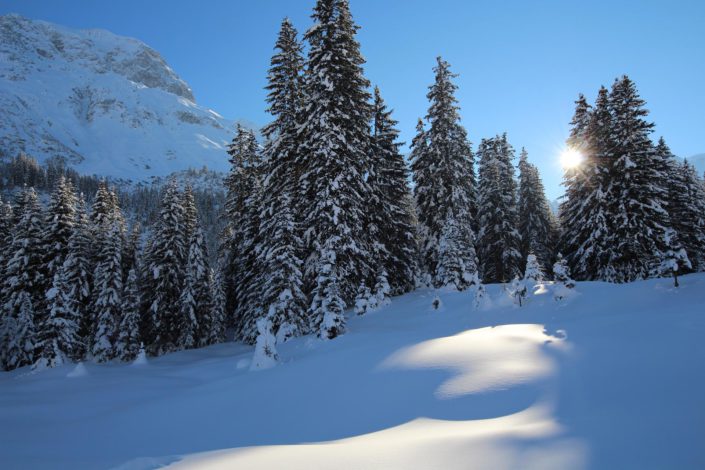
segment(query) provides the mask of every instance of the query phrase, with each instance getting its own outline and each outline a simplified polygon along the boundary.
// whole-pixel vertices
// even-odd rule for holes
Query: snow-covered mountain
[[[118,36],[103,30],[75,30],[41,21],[30,20],[17,15],[0,16],[0,156],[14,156],[23,151],[41,160],[56,156],[63,157],[80,172],[139,180],[192,168],[208,167],[218,171],[227,169],[225,146],[233,137],[233,122],[197,104],[189,85],[175,73],[158,53],[138,40]]]
[[[692,156],[688,158],[688,161],[695,166],[695,167],[698,171],[698,173],[702,175],[705,170],[705,153],[700,153],[702,154],[697,154]]]

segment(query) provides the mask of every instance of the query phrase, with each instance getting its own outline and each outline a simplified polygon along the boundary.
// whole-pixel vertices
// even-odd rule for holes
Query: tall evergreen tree
[[[259,147],[253,132],[238,125],[237,133],[229,149],[231,170],[226,180],[228,195],[226,206],[229,226],[226,230],[223,250],[226,257],[225,264],[225,274],[226,290],[229,294],[227,308],[232,314],[236,337],[248,343],[254,343],[257,333],[255,321],[261,313],[261,301],[258,290],[260,278],[257,249],[259,240],[261,200],[262,193],[261,184],[261,161]]]
[[[68,281],[68,272],[64,263],[54,275],[52,287],[47,294],[49,305],[48,315],[39,326],[37,334],[37,360],[34,366],[39,369],[58,366],[77,358],[82,351],[81,339],[79,335],[80,318],[75,299],[72,295],[72,287]]]
[[[268,141],[264,149],[265,169],[266,174],[262,184],[262,210],[260,223],[258,252],[262,271],[265,275],[259,287],[262,298],[262,314],[266,314],[271,324],[272,331],[276,334],[281,330],[284,336],[297,335],[307,332],[308,326],[305,318],[306,306],[302,275],[303,263],[301,256],[303,247],[297,215],[302,208],[294,205],[300,195],[298,190],[299,174],[296,160],[299,143],[298,131],[303,105],[303,66],[302,49],[297,37],[297,33],[289,20],[285,19],[282,24],[268,76],[268,110],[275,119],[262,130]]]
[[[46,214],[47,219],[43,243],[45,274],[47,280],[50,284],[63,264],[69,252],[69,239],[73,233],[76,220],[76,208],[77,200],[70,180],[60,177],[51,198]]]
[[[520,251],[520,237],[517,226],[516,186],[512,161],[514,152],[504,135],[489,139],[482,139],[478,150],[479,162],[478,209],[479,232],[478,239],[478,251],[483,282],[507,282],[522,274],[521,267],[523,263]]]
[[[91,256],[93,252],[95,240],[93,238],[94,233],[91,229],[88,217],[85,208],[85,203],[82,198],[78,200],[73,231],[68,241],[68,252],[62,268],[65,270],[66,281],[69,298],[74,301],[79,324],[78,333],[80,340],[79,349],[75,352],[74,361],[84,357],[90,344],[94,318],[90,309],[92,277],[93,267],[91,263]]]
[[[5,370],[10,370],[34,363],[36,339],[36,331],[34,323],[34,311],[29,293],[25,291],[19,291],[12,305],[13,311],[4,311],[2,320],[0,324],[0,340],[2,344],[0,351],[0,359]]]
[[[368,89],[369,83],[363,74],[363,59],[355,36],[358,28],[353,22],[347,0],[317,0],[313,15],[314,24],[304,35],[310,46],[306,69],[304,116],[300,131],[301,145],[296,164],[300,171],[299,187],[303,194],[302,205],[306,210],[303,218],[305,253],[304,283],[307,291],[315,290],[312,310],[317,310],[315,297],[327,293],[339,297],[321,300],[325,303],[351,303],[361,281],[371,277],[369,238],[365,230],[366,195],[370,191],[364,177],[368,166],[370,140],[369,125],[371,114]],[[336,289],[321,288],[321,278],[334,274]],[[321,315],[313,314],[312,329],[319,330],[323,327]],[[325,324],[332,329],[321,334],[332,338],[342,330],[331,324]],[[331,256],[335,261],[335,273],[329,273]]]
[[[609,218],[614,223],[610,241],[613,248],[609,261],[609,271],[606,276],[606,281],[625,282],[648,277],[658,269],[664,248],[664,234],[669,224],[668,215],[663,206],[667,196],[663,185],[668,176],[658,171],[660,166],[654,164],[654,148],[649,136],[654,125],[644,119],[649,113],[644,107],[646,103],[640,97],[633,82],[625,75],[614,83],[610,96],[609,105],[612,117],[612,131],[610,140],[614,157],[610,173],[613,196],[608,203]]]
[[[560,245],[562,250],[566,255],[566,259],[577,279],[590,280],[604,277],[609,267],[609,238],[611,229],[607,208],[612,189],[609,179],[609,171],[613,160],[610,140],[611,136],[612,118],[609,108],[609,94],[607,89],[603,87],[599,91],[594,110],[590,109],[582,95],[576,103],[576,109],[572,124],[571,134],[568,140],[568,147],[582,153],[583,161],[575,167],[566,170],[563,183],[566,187],[566,194],[560,208],[560,218],[562,231]]]
[[[148,325],[143,326],[150,351],[156,355],[178,350],[179,327],[181,323],[179,301],[183,285],[187,251],[184,240],[185,220],[182,197],[176,180],[172,179],[167,185],[161,203],[160,214],[149,243],[143,279],[142,299],[146,306],[144,320]]]
[[[392,294],[408,293],[414,287],[418,252],[414,230],[411,200],[411,192],[409,186],[409,171],[399,150],[401,144],[397,142],[399,133],[396,128],[397,122],[391,118],[392,111],[388,110],[380,94],[379,89],[375,87],[374,94],[370,168],[367,181],[370,188],[371,200],[369,213],[372,225],[376,227],[377,235],[373,237],[375,251],[379,254],[377,272],[386,271]]]
[[[12,232],[12,239],[9,245],[8,256],[3,274],[2,297],[2,327],[1,338],[12,338],[3,341],[1,354],[4,359],[6,368],[15,368],[34,362],[34,350],[28,351],[30,343],[34,349],[35,339],[35,304],[43,305],[45,301],[44,278],[42,245],[44,225],[42,210],[34,188],[25,188],[19,197],[17,206],[22,207],[22,213]]]
[[[678,162],[663,138],[660,139],[655,149],[656,159],[662,159],[665,163],[667,178],[667,208],[669,213],[670,225],[675,231],[679,240],[686,252],[694,271],[700,271],[705,270],[705,187],[692,166],[687,162]]]
[[[211,306],[212,308],[210,316],[211,323],[208,329],[208,335],[206,339],[206,344],[215,344],[225,341],[226,311],[225,313],[226,301],[226,296],[224,288],[225,285],[222,278],[221,270],[220,268],[211,274],[211,293],[213,301]]]
[[[528,153],[522,148],[519,164],[518,221],[518,229],[521,239],[521,255],[524,260],[531,253],[535,255],[541,267],[545,270],[550,269],[553,263],[555,246],[557,239],[557,230],[556,221],[545,196],[544,189],[538,170],[535,166],[528,162]]]
[[[98,239],[98,255],[100,262],[95,268],[94,281],[94,294],[93,313],[95,317],[91,353],[95,362],[105,362],[117,357],[116,343],[118,338],[118,330],[121,314],[123,288],[122,273],[122,230],[118,221],[114,219],[103,222],[100,226],[105,231]]]
[[[435,80],[427,96],[431,104],[426,118],[430,127],[425,132],[422,127],[417,127],[417,135],[414,140],[411,166],[415,182],[414,195],[416,200],[418,220],[422,237],[421,255],[424,268],[437,286],[442,282],[438,277],[439,245],[445,224],[454,219],[458,229],[468,234],[472,231],[476,212],[473,158],[465,130],[460,123],[459,109],[455,95],[458,86],[451,81],[456,75],[451,72],[449,64],[438,56],[434,70]],[[471,258],[474,246],[458,247],[457,253],[468,257],[459,263],[467,266],[473,265]],[[472,236],[458,237],[461,242],[472,243]]]
[[[141,306],[139,284],[139,271],[138,267],[134,267],[129,270],[121,300],[121,311],[118,329],[116,347],[116,357],[125,362],[130,362],[135,360],[139,354],[142,342],[140,332],[140,310]]]
[[[181,307],[180,313],[181,319],[179,344],[185,348],[191,348],[208,344],[209,330],[212,325],[211,315],[212,311],[211,274],[207,259],[207,252],[202,230],[197,221],[189,243],[189,250],[183,289],[180,303]]]

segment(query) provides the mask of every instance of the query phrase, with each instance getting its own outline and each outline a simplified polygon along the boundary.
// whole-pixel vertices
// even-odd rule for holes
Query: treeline
[[[577,279],[626,282],[662,274],[705,270],[705,189],[693,166],[676,158],[661,137],[655,145],[650,138],[654,124],[646,120],[648,113],[633,81],[625,76],[615,81],[609,91],[604,87],[600,88],[594,106],[590,106],[583,95],[578,98],[568,145],[581,152],[586,160],[565,174],[566,195],[560,209],[562,233],[561,244]]]
[[[115,193],[102,182],[98,187],[90,210],[67,179],[60,177],[46,207],[42,206],[34,189],[28,186],[17,194],[14,205],[0,203],[0,239],[3,245],[0,260],[3,267],[0,291],[2,302],[2,319],[0,331],[0,359],[5,370],[32,364],[37,369],[89,358],[99,363],[115,359],[133,361],[141,351],[156,354],[206,345],[225,340],[224,292],[209,265],[209,257],[192,190],[188,186],[181,192],[175,180],[166,185],[160,206],[159,217],[144,243],[139,223],[128,226]]]
[[[66,164],[65,160],[60,158],[49,158],[41,165],[31,156],[22,154],[16,157],[0,162],[0,192],[4,193],[7,199],[11,199],[13,193],[25,187],[32,187],[37,191],[40,198],[54,190],[61,177],[70,182],[76,193],[82,197],[88,205],[92,203],[99,187],[109,181],[111,190],[116,196],[120,206],[128,223],[138,223],[148,232],[159,216],[159,208],[167,182],[165,178],[153,178],[152,184],[142,182],[138,183],[117,179],[108,180],[104,177],[93,175],[82,175]],[[221,182],[213,182],[222,180],[221,174],[204,168],[199,169],[190,169],[176,173],[171,176],[184,183],[192,186],[192,191],[200,219],[204,228],[206,243],[213,257],[217,254],[219,238],[225,224],[221,217],[225,201],[225,191]]]

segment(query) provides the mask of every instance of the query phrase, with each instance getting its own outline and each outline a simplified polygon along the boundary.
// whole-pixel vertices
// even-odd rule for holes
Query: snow
[[[373,315],[358,316],[348,311],[347,333],[329,342],[310,337],[294,338],[277,346],[280,362],[275,368],[250,372],[253,348],[235,342],[150,358],[149,367],[139,368],[114,363],[89,365],[90,373],[77,380],[65,377],[75,366],[71,364],[35,373],[26,368],[0,374],[0,468],[113,468],[136,470],[163,468],[324,469],[396,469],[539,468],[544,469],[705,468],[705,377],[701,372],[705,357],[705,274],[685,275],[676,290],[670,277],[621,285],[578,281],[572,297],[556,303],[552,284],[548,283],[522,307],[514,306],[500,285],[485,285],[490,307],[481,311],[473,308],[474,289],[462,291],[423,289],[397,298]],[[442,296],[443,311],[433,311],[430,304],[437,295]]]
[[[62,156],[82,174],[94,174],[141,182],[191,168],[205,167],[224,173],[229,167],[225,150],[234,135],[234,122],[196,103],[188,85],[171,70],[158,53],[139,41],[98,30],[76,30],[41,21],[33,21],[14,14],[0,17],[0,107],[4,111],[0,119],[0,146],[11,157],[22,151],[42,161],[51,157]]]

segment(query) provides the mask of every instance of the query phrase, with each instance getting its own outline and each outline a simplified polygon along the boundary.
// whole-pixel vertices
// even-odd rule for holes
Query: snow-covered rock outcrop
[[[0,15],[0,156],[8,157],[24,152],[42,160],[56,156],[64,158],[81,172],[141,180],[154,176],[163,176],[175,171],[206,166],[213,170],[227,170],[225,146],[233,136],[233,122],[225,119],[215,112],[197,105],[190,87],[173,71],[159,54],[138,40],[118,36],[104,30],[74,30],[42,21],[31,20],[15,15]]]

